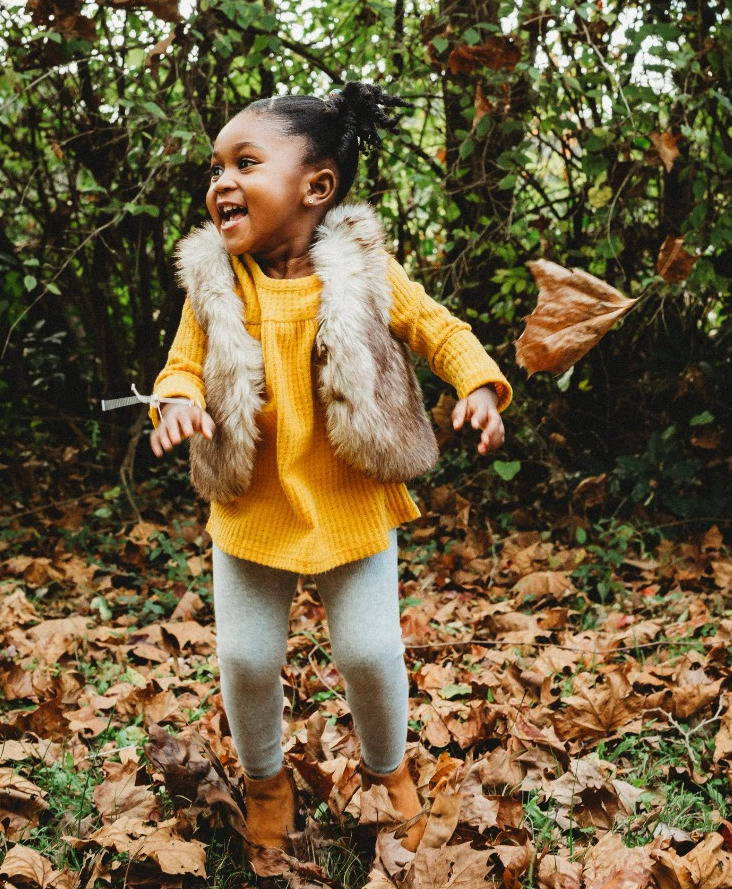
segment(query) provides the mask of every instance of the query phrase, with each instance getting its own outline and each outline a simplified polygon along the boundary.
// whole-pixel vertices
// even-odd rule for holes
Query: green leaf
[[[107,622],[112,619],[113,613],[109,605],[104,597],[100,595],[93,597],[90,603],[90,608],[99,612],[100,620]]]
[[[689,420],[689,425],[693,427],[695,426],[708,425],[714,421],[714,415],[705,410],[701,413],[696,415]]]
[[[444,52],[449,46],[449,41],[443,37],[437,36],[432,40],[432,43],[437,52],[440,53]]]
[[[473,690],[469,684],[448,684],[440,690],[439,694],[443,699],[448,700],[456,697],[469,696]]]
[[[498,460],[493,461],[493,470],[505,481],[510,481],[517,475],[521,468],[521,461],[511,461],[509,462]]]
[[[167,119],[166,113],[155,103],[151,101],[143,102],[143,107],[151,114],[155,117],[159,119]]]
[[[32,291],[37,285],[37,278],[29,274],[24,276],[23,281],[26,291]]]

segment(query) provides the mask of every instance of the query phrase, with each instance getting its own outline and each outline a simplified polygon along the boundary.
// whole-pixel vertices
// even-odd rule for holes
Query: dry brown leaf
[[[663,132],[653,131],[650,137],[657,157],[663,165],[668,173],[670,173],[676,160],[680,154],[678,143],[681,139],[681,135],[675,135],[670,131]],[[653,155],[649,155],[648,160],[653,161]]]
[[[213,653],[216,648],[215,635],[211,626],[204,626],[196,621],[188,620],[188,621],[160,623],[163,643],[175,654],[179,654],[184,651],[190,651],[194,653],[204,655]]]
[[[546,598],[561,599],[568,596],[577,594],[569,572],[565,571],[536,571],[522,577],[514,586],[513,591],[519,594],[519,603],[536,602]]]
[[[145,821],[156,820],[160,816],[158,799],[149,786],[136,784],[139,767],[133,760],[126,763],[105,763],[106,780],[96,786],[93,796],[95,805],[105,824],[111,823],[121,816],[138,817]]]
[[[519,760],[519,756],[527,749],[517,738],[511,736],[505,742],[506,746],[501,745],[493,750],[479,761],[479,766],[482,786],[498,788],[518,786],[522,782],[525,772]]]
[[[31,781],[16,773],[11,768],[0,768],[0,822],[3,826],[6,838],[12,841],[20,840],[29,829],[37,826],[41,813],[47,809],[48,805],[45,801],[46,793]]]
[[[104,826],[84,839],[67,836],[64,840],[79,851],[92,851],[100,848],[120,853],[128,853],[131,860],[146,860],[155,862],[163,873],[172,875],[183,874],[205,879],[205,844],[199,841],[185,839],[176,832],[176,819],[150,825],[137,818],[123,816],[110,824]]]
[[[374,867],[368,875],[368,881],[363,887],[363,889],[397,889],[395,884],[386,874]]]
[[[544,369],[556,374],[563,373],[597,344],[614,324],[638,300],[625,298],[619,291],[592,275],[579,269],[569,270],[545,259],[527,263],[539,287],[538,305],[527,319],[525,329],[515,344],[517,363],[525,368],[530,375]]]
[[[388,795],[386,788],[382,785],[375,784],[366,790],[362,790],[360,794],[360,824],[371,825],[378,828],[392,826],[402,822],[403,818],[400,812],[395,809]]]
[[[462,44],[455,47],[450,54],[448,61],[449,70],[453,74],[471,74],[476,67],[484,66],[496,71],[503,69],[510,71],[514,69],[521,56],[520,50],[512,38],[504,36],[493,35],[482,44],[471,46]]]
[[[44,621],[27,631],[27,636],[36,647],[38,657],[46,663],[51,664],[57,663],[63,655],[71,653],[75,651],[80,641],[86,638],[89,620],[82,616],[70,617]]]
[[[540,862],[538,870],[538,889],[581,889],[582,862],[572,861],[564,855],[545,855]]]
[[[452,836],[458,824],[463,796],[459,793],[450,793],[441,790],[435,798],[432,805],[423,837],[420,845],[431,848],[438,848],[446,844]]]
[[[656,265],[657,272],[664,280],[670,283],[679,283],[685,280],[700,257],[696,254],[689,253],[683,246],[684,238],[667,235],[660,249]]]
[[[58,0],[28,0],[26,11],[32,13],[33,23],[49,30],[54,30],[67,37],[78,38],[93,41],[96,35],[94,20],[80,14],[82,2],[69,3]]]
[[[151,724],[148,729],[150,740],[145,749],[148,756],[155,766],[163,773],[166,787],[175,804],[194,817],[208,807],[216,807],[228,824],[241,835],[245,836],[245,822],[243,814],[243,801],[238,789],[229,780],[220,762],[205,739],[197,732],[189,728],[174,737],[157,725]]]
[[[520,889],[519,878],[525,874],[531,866],[535,853],[534,846],[524,831],[518,831],[514,842],[505,842],[497,844],[489,848],[490,857],[497,857],[504,869],[504,885],[508,885],[512,889]],[[508,840],[509,836],[504,837]]]
[[[715,738],[715,746],[713,758],[715,765],[719,763],[724,762],[732,767],[732,707],[728,706],[721,719],[719,729]]]
[[[420,847],[415,856],[413,866],[413,886],[417,889],[473,889],[486,885],[488,850],[474,850],[468,842],[459,845],[447,846],[440,848]]]
[[[582,874],[583,884],[587,889],[642,889],[654,885],[652,871],[653,862],[650,847],[626,847],[619,836],[608,832],[600,840],[586,855]]]
[[[107,5],[114,8],[130,10],[133,9],[149,9],[156,17],[169,22],[177,22],[181,21],[181,16],[179,10],[179,0],[106,0]]]
[[[732,884],[732,853],[723,850],[724,840],[720,833],[707,834],[697,846],[684,856],[679,856],[675,851],[662,849],[651,853],[655,863],[653,875],[660,889],[728,889]]]
[[[474,101],[475,115],[473,121],[473,127],[477,126],[481,119],[492,112],[495,106],[485,95],[481,84],[477,83]]]
[[[718,701],[722,687],[726,683],[726,679],[720,679],[715,682],[706,682],[702,684],[684,684],[672,687],[671,711],[676,718],[685,721],[690,717],[698,713]]]
[[[592,756],[571,762],[568,771],[558,779],[544,782],[543,797],[556,805],[555,819],[558,825],[564,829],[570,829],[573,822],[582,827],[593,827],[603,830],[611,830],[617,815],[627,816],[632,814],[636,800],[642,791],[612,777],[610,765],[597,760]]]
[[[0,867],[0,881],[7,879],[13,880],[15,885],[24,889],[70,889],[75,883],[72,875],[56,870],[50,861],[32,848],[18,844],[8,851]]]
[[[492,827],[503,829],[507,827],[519,827],[523,819],[523,810],[520,800],[508,796],[495,794],[487,795],[483,793],[480,769],[480,763],[476,763],[471,768],[460,786],[460,792],[463,798],[458,821],[475,828],[481,833]]]
[[[9,594],[4,594],[0,600],[0,631],[23,626],[37,621],[39,616],[36,608],[27,598],[26,594],[19,588]]]
[[[559,737],[563,740],[606,738],[616,730],[629,723],[647,706],[644,697],[635,693],[624,674],[617,672],[606,675],[604,684],[599,684],[593,688],[583,689],[563,700],[564,710],[552,716],[552,721]]]

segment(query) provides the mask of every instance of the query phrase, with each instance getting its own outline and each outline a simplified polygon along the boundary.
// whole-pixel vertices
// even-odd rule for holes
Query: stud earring
[[[313,196],[308,199],[308,203],[311,204],[313,204],[314,200]]]

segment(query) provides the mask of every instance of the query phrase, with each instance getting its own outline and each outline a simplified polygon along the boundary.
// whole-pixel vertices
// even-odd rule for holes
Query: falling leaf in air
[[[481,84],[477,83],[474,99],[475,117],[474,115],[473,126],[475,128],[483,117],[492,112],[495,106],[486,96]]]
[[[678,283],[684,281],[689,275],[699,256],[688,252],[683,246],[683,237],[675,237],[669,234],[665,239],[660,249],[656,266],[658,274],[666,281],[670,283]]]
[[[677,158],[680,154],[678,146],[681,136],[675,135],[670,131],[663,132],[653,131],[650,136],[654,151],[650,153],[649,160],[658,164],[658,157],[668,173],[670,173]]]
[[[525,329],[516,343],[516,355],[518,364],[526,369],[530,375],[542,370],[548,370],[556,374],[563,373],[590,350],[614,324],[638,300],[625,298],[620,292],[605,282],[584,271],[577,269],[569,270],[545,259],[527,263],[539,287],[538,305],[527,319]]]

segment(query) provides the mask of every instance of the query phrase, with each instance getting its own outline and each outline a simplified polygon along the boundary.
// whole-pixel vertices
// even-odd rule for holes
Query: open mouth
[[[248,214],[247,208],[241,205],[228,204],[222,205],[218,208],[221,220],[221,228],[228,228],[236,224],[242,218]]]

